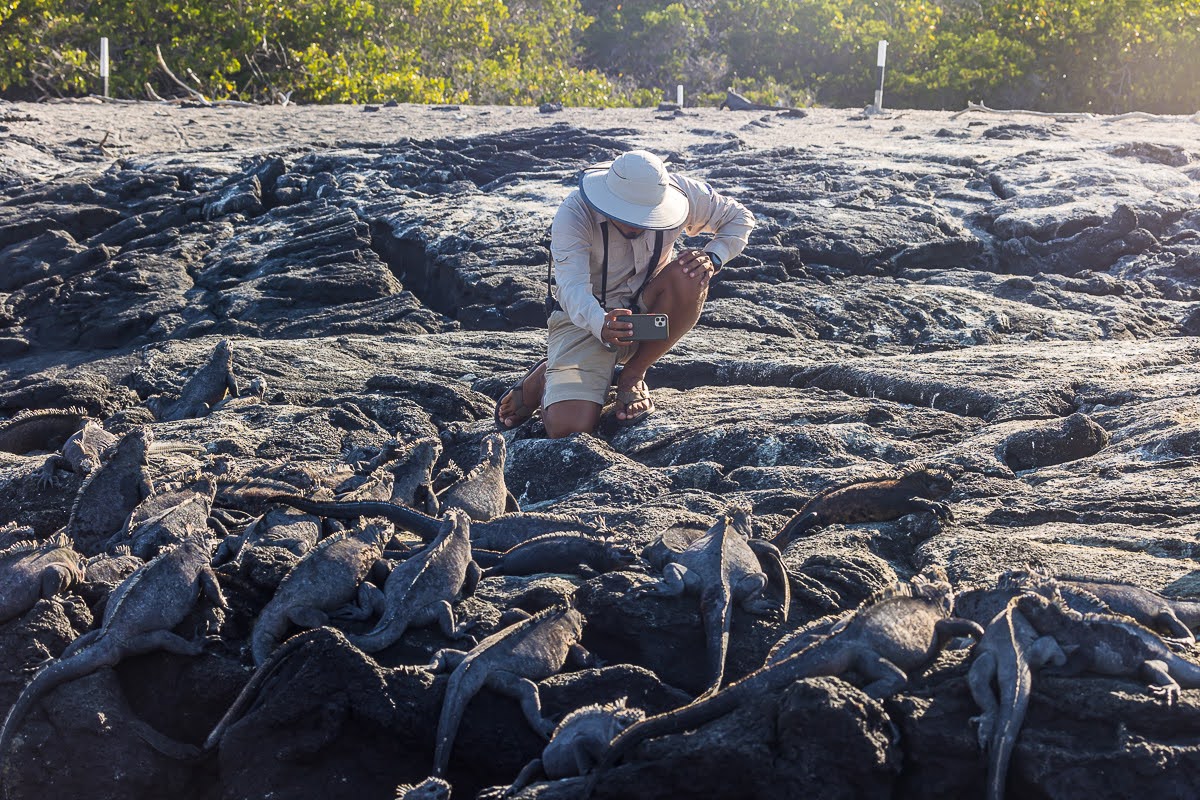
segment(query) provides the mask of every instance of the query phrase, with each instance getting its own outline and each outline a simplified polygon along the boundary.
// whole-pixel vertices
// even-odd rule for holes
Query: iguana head
[[[485,462],[489,462],[503,466],[506,456],[506,442],[503,435],[497,432],[487,435],[481,442],[481,461]]]
[[[953,487],[953,478],[949,472],[923,464],[915,464],[903,470],[900,477],[900,483],[912,487],[918,494],[929,499],[938,499],[949,494]]]
[[[635,563],[637,559],[637,554],[627,547],[610,541],[606,543],[605,552],[605,558],[610,568],[617,569],[621,569],[629,566]]]
[[[441,453],[441,441],[433,437],[426,437],[417,440],[412,446],[408,458],[419,463],[431,465],[437,461]]]
[[[729,524],[743,536],[748,539],[753,536],[752,512],[750,506],[736,506],[731,508],[727,512],[727,519]]]
[[[940,606],[949,614],[953,604],[953,591],[945,569],[939,565],[930,565],[919,574],[914,576],[910,581],[914,598],[918,597]]]

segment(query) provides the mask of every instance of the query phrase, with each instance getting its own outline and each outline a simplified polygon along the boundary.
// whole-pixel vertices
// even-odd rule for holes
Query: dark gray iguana
[[[392,475],[394,480],[389,501],[408,506],[432,515],[440,514],[440,505],[432,486],[434,467],[442,453],[441,441],[434,437],[425,437],[415,440],[401,458],[383,463],[379,468],[385,470]],[[396,448],[389,448],[386,455],[391,456]]]
[[[443,491],[439,498],[442,508],[459,508],[465,511],[473,521],[485,522],[508,512],[520,511],[519,505],[507,487],[505,480],[506,442],[501,433],[491,433],[484,437],[480,444],[481,456],[479,464],[463,478]]]
[[[384,649],[400,639],[408,628],[438,622],[443,634],[450,638],[462,638],[466,636],[459,628],[450,602],[458,596],[471,596],[480,577],[479,569],[472,559],[470,540],[470,523],[464,512],[452,508],[446,515],[441,532],[433,542],[392,569],[383,588],[383,613],[377,625],[369,632],[360,635],[346,634],[349,641],[367,653],[374,653]]]
[[[226,537],[218,548],[213,565],[233,562],[239,571],[246,554],[257,547],[270,546],[283,548],[298,557],[305,555],[321,539],[321,523],[315,516],[275,506],[256,518],[239,534]]]
[[[26,686],[9,712],[0,734],[0,761],[5,757],[15,734],[28,712],[39,699],[56,687],[132,656],[160,649],[179,654],[196,655],[201,652],[205,640],[189,641],[171,631],[188,615],[202,592],[216,605],[225,609],[227,605],[209,563],[209,548],[206,539],[193,538],[163,553],[139,569],[117,587],[108,599],[101,627],[81,635],[66,648],[59,659],[42,668]]]
[[[317,516],[338,519],[358,519],[364,517],[381,517],[408,531],[415,533],[427,542],[434,540],[442,527],[438,519],[403,505],[381,500],[361,501],[317,501],[297,495],[275,494],[266,498],[267,502],[283,504]]]
[[[148,451],[154,437],[149,428],[142,426],[129,431],[116,446],[111,457],[88,475],[75,497],[66,527],[66,533],[78,550],[85,555],[94,555],[103,544],[124,527],[131,514],[141,501],[151,494],[152,486],[148,473]]]
[[[86,418],[86,410],[73,407],[66,409],[22,410],[10,419],[0,424],[0,451],[22,455],[32,452],[58,451],[69,437],[80,428]]]
[[[806,648],[775,663],[769,664],[710,696],[699,698],[684,707],[645,719],[617,736],[586,785],[583,796],[589,798],[602,773],[643,740],[690,730],[725,715],[753,699],[781,692],[797,680],[819,676],[860,676],[863,692],[875,698],[884,698],[902,689],[910,675],[930,663],[947,640],[960,635],[981,636],[983,631],[976,623],[950,616],[952,593],[943,573],[938,572],[930,580],[918,575],[908,586],[891,589],[876,600],[865,603],[834,632],[819,638]]]
[[[85,580],[83,558],[71,548],[69,540],[61,533],[41,542],[19,542],[0,552],[0,624],[27,612],[39,599],[52,597]]]
[[[103,549],[110,552],[124,545],[137,557],[148,560],[165,548],[194,536],[206,536],[209,532],[209,521],[217,483],[209,476],[201,476],[192,481],[161,486],[132,512],[125,526],[106,543]]]
[[[272,494],[263,498],[265,502],[282,504],[322,517],[351,520],[367,517],[381,517],[429,542],[437,535],[441,527],[439,519],[403,505],[385,501],[320,501],[293,494]],[[592,525],[569,516],[531,512],[518,512],[500,516],[487,522],[472,524],[472,541],[474,546],[491,550],[506,550],[532,537],[548,533],[575,532],[591,534],[594,530]]]
[[[86,476],[99,466],[104,458],[119,441],[119,437],[107,431],[96,419],[86,419],[81,428],[70,435],[62,445],[60,454],[54,454],[48,457],[42,468],[42,480],[44,485],[52,483],[55,469],[62,466],[79,475]]]
[[[585,618],[571,606],[555,606],[488,636],[469,652],[446,649],[437,652],[428,668],[436,672],[453,667],[446,689],[436,735],[433,774],[437,778],[445,775],[456,734],[469,701],[485,686],[518,699],[527,721],[540,736],[549,737],[555,727],[542,716],[538,688],[535,682],[556,674],[570,658],[585,665],[590,658],[579,643]]]
[[[707,533],[694,541],[683,551],[674,555],[664,568],[661,582],[638,590],[636,595],[678,596],[686,592],[698,595],[707,643],[709,685],[701,697],[710,695],[718,690],[722,681],[728,645],[733,603],[739,603],[747,612],[763,615],[778,610],[761,596],[768,583],[768,577],[761,569],[757,556],[750,548],[745,531],[749,530],[748,512],[740,511],[718,521]]]
[[[978,740],[982,751],[988,755],[987,798],[991,800],[1003,800],[1009,763],[1029,704],[1033,671],[1049,665],[1061,666],[1066,663],[1066,656],[1054,638],[1040,635],[1017,609],[1019,595],[1010,600],[1007,606],[988,623],[983,635],[975,646],[968,676],[968,686],[982,713],[976,718]]]
[[[524,767],[505,792],[504,797],[513,795],[541,776],[553,780],[585,775],[599,762],[614,738],[627,728],[645,718],[642,709],[626,707],[626,697],[613,703],[586,706],[569,713],[555,729],[540,758],[532,761]]]
[[[395,800],[450,800],[451,794],[451,785],[441,778],[429,777],[417,785],[403,784],[396,787],[395,794]]]
[[[264,607],[255,623],[251,638],[252,655],[256,666],[263,664],[292,624],[308,628],[324,626],[329,623],[328,613],[353,601],[359,595],[361,584],[381,557],[384,543],[392,533],[381,525],[369,524],[359,530],[339,533],[322,540],[292,568],[280,583],[273,597]]]
[[[245,713],[255,699],[259,697],[268,680],[294,655],[311,644],[318,646],[320,641],[333,642],[344,640],[343,634],[335,629],[322,627],[307,630],[292,636],[273,650],[265,661],[257,667],[234,701],[206,739],[203,749],[210,750],[217,746],[230,726]],[[376,710],[386,717],[395,713],[395,704],[388,698],[383,707]]]
[[[1060,585],[1088,593],[1098,598],[1114,612],[1128,616],[1150,629],[1162,632],[1172,638],[1191,643],[1196,640],[1192,630],[1200,625],[1200,601],[1169,598],[1157,592],[1128,584],[1072,577],[1056,577],[1055,581]]]
[[[951,476],[945,471],[919,466],[905,471],[898,477],[861,482],[845,486],[827,488],[815,495],[795,514],[790,518],[771,541],[782,550],[793,540],[812,528],[837,523],[852,523],[891,520],[913,512],[924,511],[934,513],[941,519],[948,519],[952,516],[949,506],[940,500],[951,491],[953,484]]]
[[[485,576],[503,575],[522,576],[541,574],[574,574],[589,578],[598,574],[627,567],[636,561],[636,556],[631,550],[614,542],[611,537],[573,532],[563,532],[536,536],[492,557],[484,573]],[[477,554],[477,558],[487,558]]]
[[[233,362],[232,343],[227,339],[221,339],[215,347],[208,360],[184,383],[179,396],[174,402],[161,404],[162,411],[157,415],[160,421],[175,421],[204,416],[228,394],[237,396],[238,390],[233,373]]]
[[[1091,673],[1119,677],[1137,677],[1147,682],[1151,691],[1172,704],[1181,688],[1200,688],[1200,666],[1174,653],[1157,634],[1127,617],[1105,614],[1081,613],[1070,608],[1059,598],[1050,598],[1035,594],[1026,594],[1017,599],[1016,606],[1039,634],[1053,637],[1067,656],[1067,662],[1061,671],[1065,674]]]

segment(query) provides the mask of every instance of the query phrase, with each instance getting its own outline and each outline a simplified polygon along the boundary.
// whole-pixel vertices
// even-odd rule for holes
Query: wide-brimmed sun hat
[[[587,204],[601,214],[621,223],[648,230],[668,230],[681,226],[686,220],[689,210],[687,195],[671,180],[662,160],[648,151],[634,150],[620,155],[614,161],[587,168],[580,179],[580,193]]]

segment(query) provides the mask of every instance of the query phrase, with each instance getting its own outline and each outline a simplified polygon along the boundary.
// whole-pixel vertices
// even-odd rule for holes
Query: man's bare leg
[[[599,404],[584,400],[568,400],[555,403],[549,407],[542,409],[542,420],[548,437],[552,439],[562,438],[577,432],[593,433],[599,421],[601,408]],[[522,400],[527,405],[540,404],[544,393],[546,364],[542,364],[523,381]],[[520,421],[513,415],[516,409],[516,401],[509,395],[502,398],[500,406],[500,416],[506,427],[512,427]]]
[[[706,257],[690,255],[690,251],[667,265],[648,285],[643,296],[643,304],[649,313],[666,314],[669,318],[669,339],[640,342],[634,355],[623,367],[617,387],[619,391],[628,391],[644,380],[647,371],[658,359],[672,348],[697,322],[707,296],[708,280],[712,273],[712,268]],[[622,420],[631,418],[653,406],[648,398],[618,410],[617,417]]]
[[[602,408],[599,404],[585,400],[563,400],[555,403],[544,409],[542,419],[549,439],[563,438],[575,433],[593,433],[599,421]]]
[[[522,400],[527,407],[534,408],[540,406],[542,397],[544,392],[546,364],[542,363],[527,377],[522,381]],[[500,404],[500,417],[508,429],[524,420],[516,416],[517,404],[512,394],[506,393]]]

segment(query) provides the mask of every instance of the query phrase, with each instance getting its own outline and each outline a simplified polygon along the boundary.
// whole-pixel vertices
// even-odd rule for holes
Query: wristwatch
[[[707,254],[714,267],[714,274],[722,269],[722,260],[718,255],[710,251],[706,251]]]

